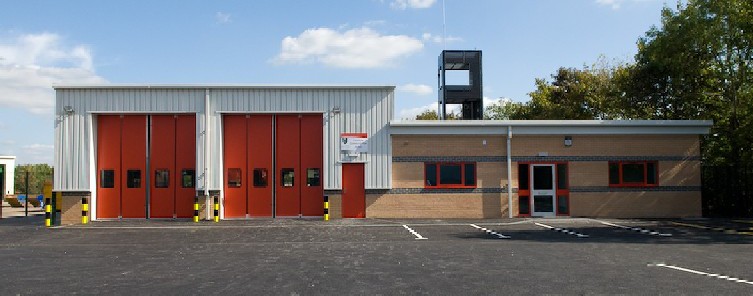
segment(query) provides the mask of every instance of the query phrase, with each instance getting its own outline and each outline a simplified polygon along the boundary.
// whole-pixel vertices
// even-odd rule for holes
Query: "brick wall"
[[[535,156],[540,152],[546,152],[551,156],[672,156],[700,156],[699,135],[693,135],[576,135],[572,135],[572,147],[564,147],[564,136],[535,136],[523,135],[512,138],[512,156]]]
[[[507,194],[492,193],[472,194],[400,194],[366,195],[366,216],[370,218],[425,218],[429,219],[452,218],[496,218],[507,217]]]
[[[571,193],[570,203],[571,209],[571,216],[578,217],[600,217],[623,218],[658,218],[681,217],[701,217],[701,191],[694,192],[610,192],[588,193]]]
[[[700,216],[700,148],[698,135],[572,135],[573,146],[564,147],[564,136],[539,136],[519,135],[512,138],[512,187],[518,189],[518,161],[551,163],[556,161],[569,163],[569,187],[577,192],[571,192],[570,212],[572,216],[639,217]],[[505,136],[392,135],[393,152],[392,189],[389,194],[371,198],[367,216],[382,217],[422,217],[426,218],[457,217],[470,218],[507,216],[507,195],[504,189],[502,193],[434,192],[423,192],[419,194],[403,194],[411,189],[423,188],[424,161],[475,161],[477,165],[477,188],[504,188],[507,184],[507,174],[505,149],[506,141]],[[658,160],[660,190],[621,190],[610,188],[608,182],[608,163],[615,160]],[[488,208],[494,204],[487,201],[491,195],[500,200],[497,204],[501,207],[491,215]],[[518,212],[518,199],[515,193],[512,209],[515,216]],[[636,204],[651,205],[651,208],[629,206]],[[538,157],[540,152],[546,153],[547,157]],[[605,197],[600,199],[593,196]]]
[[[392,135],[392,145],[393,157],[410,156],[460,156],[464,155],[481,156],[496,156],[505,155],[506,151],[506,138],[498,135],[478,136],[462,136],[454,135],[450,137],[445,135],[432,135],[428,136],[418,135]],[[486,139],[486,146],[482,143]]]
[[[81,224],[82,210],[82,197],[87,197],[90,201],[90,197],[88,193],[71,194],[72,193],[64,192],[60,198],[62,198],[60,212],[61,210],[61,224],[64,225],[77,224]],[[89,215],[89,220],[91,220],[91,206],[88,217]]]

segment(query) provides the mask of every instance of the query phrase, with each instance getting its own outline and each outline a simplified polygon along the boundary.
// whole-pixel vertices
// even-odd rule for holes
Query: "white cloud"
[[[342,32],[327,28],[315,28],[306,30],[296,37],[287,36],[282,40],[280,52],[272,61],[281,64],[306,63],[316,62],[329,66],[341,68],[376,68],[392,66],[399,59],[417,52],[423,48],[423,44],[420,40],[404,35],[381,35],[368,27],[363,27]]]
[[[437,0],[393,0],[390,5],[393,9],[397,9],[404,10],[408,8],[421,9],[428,8],[432,6]]]
[[[92,55],[90,49],[83,45],[68,47],[62,44],[62,38],[55,34],[43,33],[17,36],[10,41],[0,44],[0,107],[13,108],[20,108],[36,114],[51,114],[54,104],[54,92],[51,85],[68,83],[85,84],[105,83],[106,81],[94,73]]]
[[[215,16],[217,23],[223,24],[231,22],[231,16],[229,13],[217,12],[216,12]]]
[[[654,0],[595,0],[596,3],[603,6],[608,6],[612,8],[613,10],[617,10],[621,8],[622,3],[629,2],[639,2],[656,1]]]
[[[23,159],[28,163],[46,163],[51,164],[53,161],[54,149],[53,145],[43,144],[32,144],[21,147],[24,152]],[[22,158],[20,155],[19,158]]]
[[[433,89],[431,86],[422,84],[414,84],[410,83],[397,87],[397,90],[401,92],[409,93],[418,95],[423,96],[429,95],[433,93]]]
[[[463,41],[463,39],[459,37],[452,36],[442,37],[444,36],[433,35],[430,33],[426,33],[422,34],[422,39],[427,42],[432,42],[440,44],[447,42],[446,43],[458,42]]]

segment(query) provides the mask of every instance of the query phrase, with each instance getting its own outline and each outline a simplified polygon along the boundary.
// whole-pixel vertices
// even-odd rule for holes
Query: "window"
[[[437,180],[437,166],[434,164],[426,164],[425,167],[425,186],[429,187],[438,185]]]
[[[169,188],[169,170],[165,169],[157,169],[155,172],[155,188]]]
[[[141,170],[127,170],[127,188],[140,188],[141,186]]]
[[[281,183],[283,187],[293,187],[294,185],[294,169],[290,168],[285,168],[281,169],[281,177],[282,183]]]
[[[191,169],[183,169],[182,172],[182,188],[191,188],[195,187],[195,170]]]
[[[114,174],[114,170],[102,170],[100,173],[100,187],[103,188],[114,188],[114,182],[115,178]]]
[[[227,181],[228,183],[228,188],[240,188],[242,184],[241,179],[242,181],[242,173],[241,169],[237,168],[229,168],[228,171]]]
[[[528,190],[529,188],[529,166],[528,162],[523,164],[519,164],[518,167],[518,171],[519,189],[522,190]]]
[[[557,214],[565,215],[569,214],[569,196],[563,195],[559,195],[557,198]]]
[[[567,164],[561,163],[563,164],[556,164],[557,174],[557,189],[568,189],[568,168]]]
[[[425,163],[425,187],[430,188],[476,188],[476,163]]]
[[[637,162],[609,162],[609,185],[612,187],[649,187],[657,185],[657,163],[654,161],[641,161]]]
[[[519,214],[524,215],[530,215],[530,200],[529,196],[520,196],[519,199]]]
[[[268,172],[266,168],[255,168],[253,171],[253,185],[256,187],[266,187],[268,183]]]
[[[320,186],[320,169],[316,168],[311,168],[307,169],[307,186]]]

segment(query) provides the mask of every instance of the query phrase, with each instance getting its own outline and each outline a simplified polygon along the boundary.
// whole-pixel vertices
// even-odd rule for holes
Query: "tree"
[[[536,90],[530,93],[531,101],[527,103],[525,107],[520,109],[516,116],[522,119],[551,119],[574,120],[607,119],[615,119],[624,117],[621,107],[621,101],[620,92],[615,81],[617,76],[624,75],[626,65],[621,64],[611,65],[602,56],[598,62],[590,66],[586,66],[582,69],[570,68],[560,68],[552,76],[553,82],[549,82],[544,79],[535,79]]]
[[[415,119],[418,120],[439,120],[438,114],[436,111],[430,110],[426,109],[428,110],[425,110],[421,113],[417,115]],[[455,114],[454,112],[450,112],[447,116],[447,120],[458,120],[462,119],[460,114]]]
[[[26,165],[17,165],[15,169],[15,189],[16,193],[26,193],[26,172],[29,171],[29,194],[42,194],[45,181],[52,179],[53,172],[53,168],[46,164],[28,164]]]
[[[650,119],[714,119],[713,136],[704,141],[703,148],[707,163],[726,164],[753,163],[753,152],[750,147],[753,140],[753,61],[753,2],[746,0],[715,1],[711,0],[690,0],[685,4],[678,4],[677,9],[663,8],[661,28],[652,28],[638,42],[638,52],[635,65],[631,67],[628,75],[619,83],[625,94],[626,111],[631,112],[631,117]]]
[[[525,105],[524,103],[516,102],[511,102],[513,101],[503,99],[486,106],[484,109],[484,119],[489,120],[508,120],[521,119]]]

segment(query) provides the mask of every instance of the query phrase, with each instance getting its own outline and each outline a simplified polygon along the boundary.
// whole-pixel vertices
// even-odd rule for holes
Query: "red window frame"
[[[532,203],[531,190],[533,181],[530,177],[531,171],[531,165],[536,164],[543,164],[554,165],[555,183],[554,185],[555,189],[555,205],[556,203],[555,212],[556,216],[570,216],[570,197],[569,192],[570,186],[569,181],[571,165],[567,162],[519,162],[518,165],[527,165],[529,177],[528,180],[528,189],[520,189],[520,175],[517,180],[518,196],[518,200],[521,197],[528,197],[529,201],[529,213],[525,214],[520,214],[520,207],[518,207],[518,217],[531,217],[533,207]],[[562,189],[559,188],[559,182],[560,178],[559,171],[557,167],[559,165],[566,165],[566,177],[565,182],[566,188]],[[567,201],[567,212],[563,213],[559,211],[559,196],[564,196]]]
[[[628,187],[655,187],[659,186],[659,174],[658,161],[610,161],[607,168],[608,172],[608,177],[609,187],[621,188]],[[642,164],[644,169],[643,176],[643,182],[640,183],[636,182],[632,182],[628,183],[623,181],[623,166],[626,164]],[[611,184],[610,167],[614,164],[618,165],[618,179],[619,183],[615,184]],[[654,165],[655,184],[648,183],[648,164],[651,163]]]
[[[424,182],[424,188],[430,189],[441,188],[477,188],[477,162],[424,162],[424,168],[423,172],[424,176],[423,180]],[[461,169],[461,184],[441,184],[441,180],[440,177],[441,173],[440,169],[442,165],[459,165]],[[436,182],[437,184],[433,186],[427,185],[426,168],[429,166],[435,166],[436,177]],[[465,185],[466,181],[465,174],[466,173],[465,169],[467,164],[473,164],[473,171],[474,183],[471,185]]]

